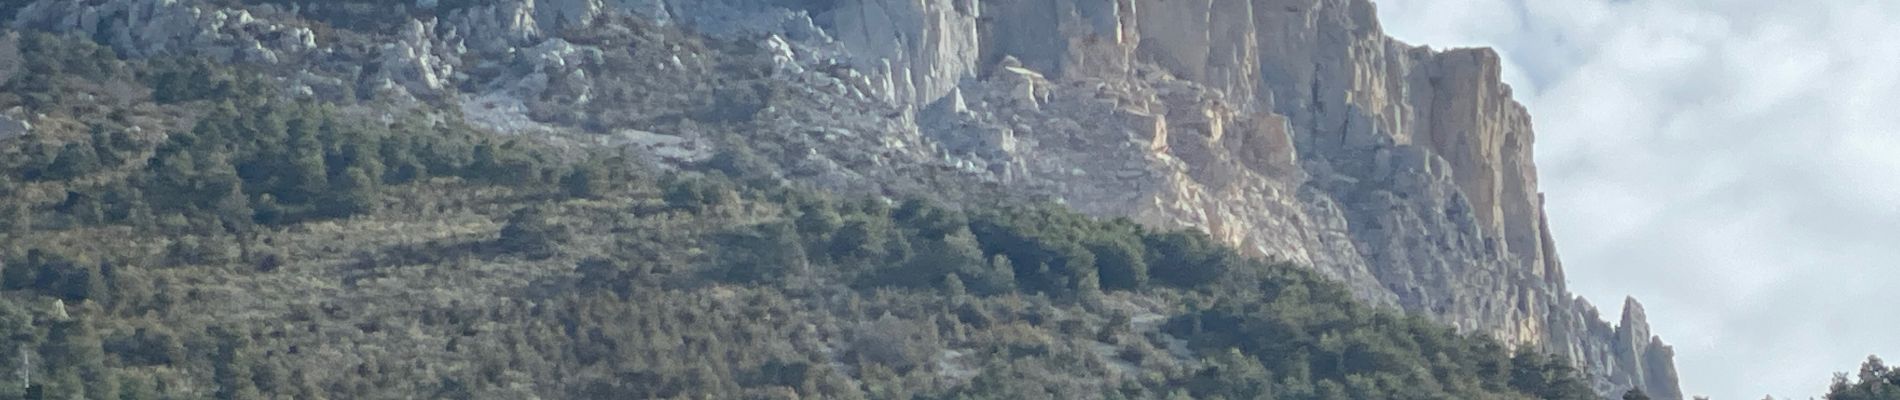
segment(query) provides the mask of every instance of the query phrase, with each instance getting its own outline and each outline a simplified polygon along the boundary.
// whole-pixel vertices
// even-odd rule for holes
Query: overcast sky
[[[1491,46],[1507,59],[1507,80],[1532,113],[1537,129],[1536,158],[1556,239],[1574,291],[1610,309],[1630,294],[1644,303],[1655,332],[1675,346],[1684,391],[1721,400],[1819,397],[1834,372],[1854,370],[1869,353],[1900,359],[1900,267],[1900,81],[1900,0],[1377,0],[1387,32],[1410,43],[1444,47]]]

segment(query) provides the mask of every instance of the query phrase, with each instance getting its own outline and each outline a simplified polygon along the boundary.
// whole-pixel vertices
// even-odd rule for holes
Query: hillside
[[[1497,79],[1497,57],[1484,50],[1430,51],[1384,38],[1364,2],[1189,4],[976,1],[876,2],[615,1],[367,2],[41,1],[9,8],[14,29],[0,45],[7,229],[5,280],[15,343],[44,390],[60,393],[248,397],[992,397],[1581,398],[1639,390],[1678,399],[1668,347],[1648,334],[1640,305],[1630,300],[1616,328],[1567,292],[1536,194],[1528,118]]]

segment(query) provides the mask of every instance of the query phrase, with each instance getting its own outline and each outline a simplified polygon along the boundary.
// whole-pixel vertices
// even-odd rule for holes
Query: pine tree
[[[120,399],[125,400],[156,400],[162,398],[155,383],[149,380],[139,379],[123,379],[120,385],[121,387]]]
[[[16,184],[9,179],[0,176],[0,199],[8,199],[0,202],[0,233],[7,233],[17,235],[21,235],[30,230],[32,223],[32,214],[27,202],[14,199]]]
[[[93,124],[91,134],[90,147],[100,165],[105,166],[116,166],[125,162],[124,156],[119,153],[131,149],[115,146],[120,142],[129,140],[129,138],[123,138],[124,134],[122,131],[108,134],[103,126]]]
[[[213,363],[214,398],[222,400],[251,399],[260,397],[252,378],[252,372],[256,365],[250,358],[249,349],[251,345],[249,336],[220,327],[214,327],[207,333],[217,341],[217,351],[213,356]]]
[[[558,249],[558,244],[566,239],[566,231],[547,222],[544,212],[538,207],[527,207],[515,211],[509,218],[500,232],[498,248],[505,252],[521,254],[530,259],[543,259],[553,256]]]
[[[328,183],[326,162],[322,145],[318,138],[320,126],[314,111],[306,111],[305,115],[289,123],[287,154],[289,171],[283,172],[282,187],[275,191],[280,201],[292,204],[303,204],[318,198],[327,192]]]
[[[1095,257],[1101,278],[1101,286],[1108,289],[1135,290],[1146,286],[1148,279],[1148,267],[1142,246],[1131,237],[1098,237],[1088,241],[1086,247]]]
[[[340,181],[332,188],[329,200],[324,203],[328,209],[325,213],[326,217],[339,218],[377,211],[379,207],[379,187],[366,167],[359,166],[351,166],[346,169]]]
[[[101,340],[88,319],[93,316],[89,313],[73,319],[54,323],[50,328],[47,336],[48,340],[42,347],[42,357],[51,373],[47,385],[49,398],[67,398],[80,397],[97,400],[114,399],[118,396],[116,382],[105,365],[105,354]]]
[[[176,171],[168,165],[160,171],[160,179],[170,181],[168,189],[184,209],[175,211],[192,211],[190,215],[201,218],[193,222],[201,229],[220,227],[226,230],[246,230],[255,216],[244,190],[242,179],[238,177],[235,169],[229,162],[228,154],[213,152],[193,164],[188,157],[182,157],[183,167],[190,168],[189,172]],[[167,176],[172,173],[183,174],[179,177]],[[209,216],[214,219],[202,219]]]
[[[965,230],[958,233],[939,239],[920,238],[915,247],[917,255],[911,258],[910,265],[905,270],[895,271],[897,275],[891,283],[902,285],[919,286],[931,284],[930,280],[938,279],[947,274],[956,274],[975,277],[982,274],[987,266],[984,258],[974,239]]]
[[[727,280],[738,282],[753,282],[768,281],[809,272],[808,261],[795,228],[786,223],[771,223],[724,232],[713,240],[719,246],[718,265]]]
[[[843,223],[842,217],[828,205],[821,203],[805,207],[799,216],[796,223],[800,233],[810,238],[818,238],[827,237],[840,228]]]
[[[902,237],[896,237],[886,221],[872,218],[854,217],[845,222],[832,236],[826,252],[832,260],[846,264],[847,269],[867,269],[887,258],[890,242]]]
[[[48,286],[41,288],[68,301],[79,302],[89,300],[103,302],[107,301],[107,284],[99,269],[99,265],[88,260],[82,255],[80,261],[62,260],[44,265],[40,276],[42,280],[51,280]]]
[[[576,167],[563,176],[559,182],[563,190],[569,197],[582,198],[592,198],[600,196],[608,189],[608,176],[603,167],[595,163],[589,162]]]
[[[983,290],[989,293],[996,294],[1013,292],[1017,290],[1015,270],[1009,258],[1001,254],[997,254],[990,259],[988,271],[983,275],[982,284]]]
[[[430,171],[422,159],[407,149],[406,144],[393,140],[385,140],[382,144],[381,155],[386,166],[385,173],[382,178],[384,184],[395,185],[407,184],[427,177]]]
[[[100,169],[99,160],[92,147],[78,143],[69,143],[64,145],[52,163],[46,167],[42,178],[49,180],[68,180],[89,174]]]
[[[960,302],[967,293],[967,289],[963,281],[955,274],[945,274],[943,278],[943,285],[945,289],[945,294],[950,298]]]

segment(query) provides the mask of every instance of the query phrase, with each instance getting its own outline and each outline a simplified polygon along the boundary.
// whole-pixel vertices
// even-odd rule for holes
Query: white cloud
[[[1506,77],[1536,119],[1542,189],[1549,193],[1549,214],[1574,290],[1601,303],[1633,294],[1644,301],[1656,331],[1675,344],[1685,392],[1725,399],[1800,398],[1819,395],[1834,372],[1854,369],[1870,352],[1900,357],[1900,316],[1890,309],[1900,274],[1900,182],[1900,40],[1900,2],[1876,0],[1785,1],[1781,0],[1380,0],[1382,23],[1396,38],[1436,47],[1493,46],[1506,58]]]

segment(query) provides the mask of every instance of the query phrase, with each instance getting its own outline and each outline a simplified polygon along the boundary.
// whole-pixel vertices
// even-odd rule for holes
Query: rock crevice
[[[392,93],[492,110],[471,120],[504,132],[590,118],[577,114],[605,95],[599,66],[612,56],[634,59],[673,79],[688,79],[705,64],[689,51],[564,40],[566,33],[619,29],[616,18],[637,18],[726,40],[758,42],[770,70],[793,92],[889,113],[811,117],[758,104],[745,114],[784,126],[784,134],[865,143],[866,148],[813,150],[793,167],[816,185],[865,190],[864,176],[899,176],[922,165],[956,171],[1021,192],[1047,195],[1094,215],[1127,217],[1155,227],[1201,229],[1253,255],[1298,261],[1339,280],[1368,302],[1405,308],[1506,342],[1568,356],[1588,372],[1604,395],[1639,387],[1658,399],[1680,399],[1670,348],[1651,334],[1640,304],[1628,300],[1614,328],[1593,306],[1568,292],[1537,186],[1531,118],[1502,81],[1500,57],[1489,49],[1438,50],[1406,44],[1383,34],[1369,0],[858,0],[810,1],[715,0],[500,0],[411,19],[374,45],[336,43],[297,21],[298,8],[225,8],[194,0],[39,0],[21,9],[11,26],[97,37],[123,54],[138,57],[188,53],[224,61],[308,68],[291,83],[306,93]],[[639,142],[669,149],[695,140],[641,131]],[[640,100],[665,105],[697,104],[683,93]],[[536,115],[529,102],[563,105]],[[595,129],[625,129],[592,115]],[[714,105],[752,101],[722,94]],[[433,1],[396,6],[433,10]],[[795,125],[797,117],[824,123]]]

